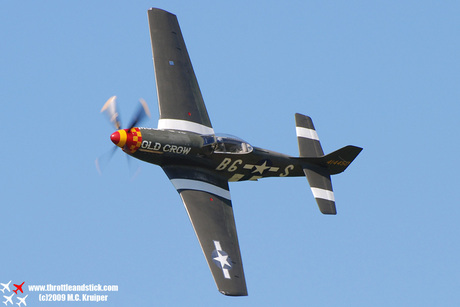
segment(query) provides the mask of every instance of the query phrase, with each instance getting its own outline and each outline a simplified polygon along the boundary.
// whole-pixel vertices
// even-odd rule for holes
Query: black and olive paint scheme
[[[200,91],[176,16],[161,9],[151,8],[148,13],[160,117],[157,129],[135,127],[137,123],[149,112],[144,100],[139,112],[127,129],[121,129],[115,96],[108,100],[102,110],[108,114],[110,119],[118,130],[111,135],[111,141],[130,156],[162,167],[181,197],[219,291],[225,295],[238,296],[247,296],[247,290],[238,241],[228,182],[255,180],[267,177],[283,177],[306,176],[320,210],[324,214],[336,214],[335,201],[330,176],[343,172],[361,151],[359,147],[347,146],[325,156],[310,116],[295,114],[297,138],[300,156],[294,157],[252,146],[237,137],[215,134]]]

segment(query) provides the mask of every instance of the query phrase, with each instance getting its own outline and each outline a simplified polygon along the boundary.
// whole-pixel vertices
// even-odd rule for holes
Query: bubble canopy
[[[213,149],[214,153],[237,154],[247,154],[252,152],[253,148],[250,144],[243,140],[235,136],[227,134],[216,134],[214,135],[202,135],[204,142],[204,146],[213,145]]]

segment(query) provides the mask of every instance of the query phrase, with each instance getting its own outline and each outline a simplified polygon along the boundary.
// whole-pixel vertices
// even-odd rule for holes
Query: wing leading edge
[[[179,193],[181,197],[206,259],[219,291],[225,295],[238,296],[247,296],[247,291],[241,257],[229,189],[227,181],[210,172],[203,169],[199,169],[182,166],[164,166],[163,169]]]
[[[160,9],[153,8],[148,11],[148,15],[155,72],[159,106],[160,117],[158,125],[158,129],[168,129],[189,131],[201,134],[214,134],[213,130],[194,71],[185,44],[177,18],[175,15]]]

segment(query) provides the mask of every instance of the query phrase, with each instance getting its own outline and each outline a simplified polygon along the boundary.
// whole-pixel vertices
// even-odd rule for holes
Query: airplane
[[[22,303],[24,306],[28,306],[27,305],[25,301],[28,296],[27,294],[26,296],[21,298],[22,297],[17,297],[19,301],[20,302],[15,303],[19,306],[21,306]]]
[[[0,289],[1,292],[2,290],[3,294],[5,290],[8,290],[8,292],[11,292],[10,288],[9,287],[9,286],[11,282],[11,279],[7,284],[1,283],[0,284],[2,287],[3,285],[3,289]]]
[[[23,286],[25,282],[21,283],[23,284],[18,285],[14,284],[14,285],[16,288],[17,289],[13,290],[16,295],[18,290],[22,293],[23,293],[22,286]]]
[[[13,303],[12,298],[14,295],[15,294],[11,294],[9,297],[4,295],[3,297],[7,300],[2,302],[6,305],[7,305],[9,301],[12,305]]]
[[[117,130],[110,137],[111,141],[129,155],[140,160],[160,166],[164,171],[180,195],[218,289],[222,294],[232,296],[244,296],[248,295],[238,240],[229,187],[229,182],[237,182],[272,177],[289,177],[306,176],[320,211],[324,214],[336,215],[335,200],[330,176],[343,172],[361,151],[361,147],[347,146],[332,153],[324,155],[316,130],[310,117],[300,114],[295,114],[296,131],[300,157],[294,157],[250,145],[247,141],[232,136],[216,134],[211,123],[187,50],[177,18],[174,14],[157,8],[150,8],[148,15],[160,117],[157,129],[137,127],[138,123],[149,115],[148,107],[141,100],[141,106],[130,124],[123,129],[116,105],[116,96],[109,98],[100,111],[107,115]]]

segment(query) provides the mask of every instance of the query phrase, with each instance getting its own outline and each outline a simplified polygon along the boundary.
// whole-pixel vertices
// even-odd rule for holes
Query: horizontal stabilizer
[[[318,167],[312,168],[305,168],[304,172],[308,180],[311,190],[321,212],[321,213],[335,215],[336,211],[335,200],[330,176],[328,170],[324,168]]]
[[[310,185],[313,194],[320,210],[324,214],[336,214],[335,200],[330,176],[336,174],[343,172],[351,163],[362,150],[362,148],[349,145],[327,155],[324,154],[319,138],[311,118],[301,114],[295,113],[296,127],[296,131],[298,142],[300,157],[295,159],[299,160]]]
[[[320,141],[311,118],[301,114],[297,113],[295,114],[296,126],[296,132],[298,141],[300,160],[305,163],[303,169],[307,178],[313,194],[320,210],[324,214],[336,214],[335,200],[330,176],[328,168],[324,164],[322,158],[324,155]]]
[[[300,157],[319,157],[324,155],[318,136],[312,121],[310,117],[297,113],[295,114],[296,126],[296,132],[298,141],[299,151]]]

